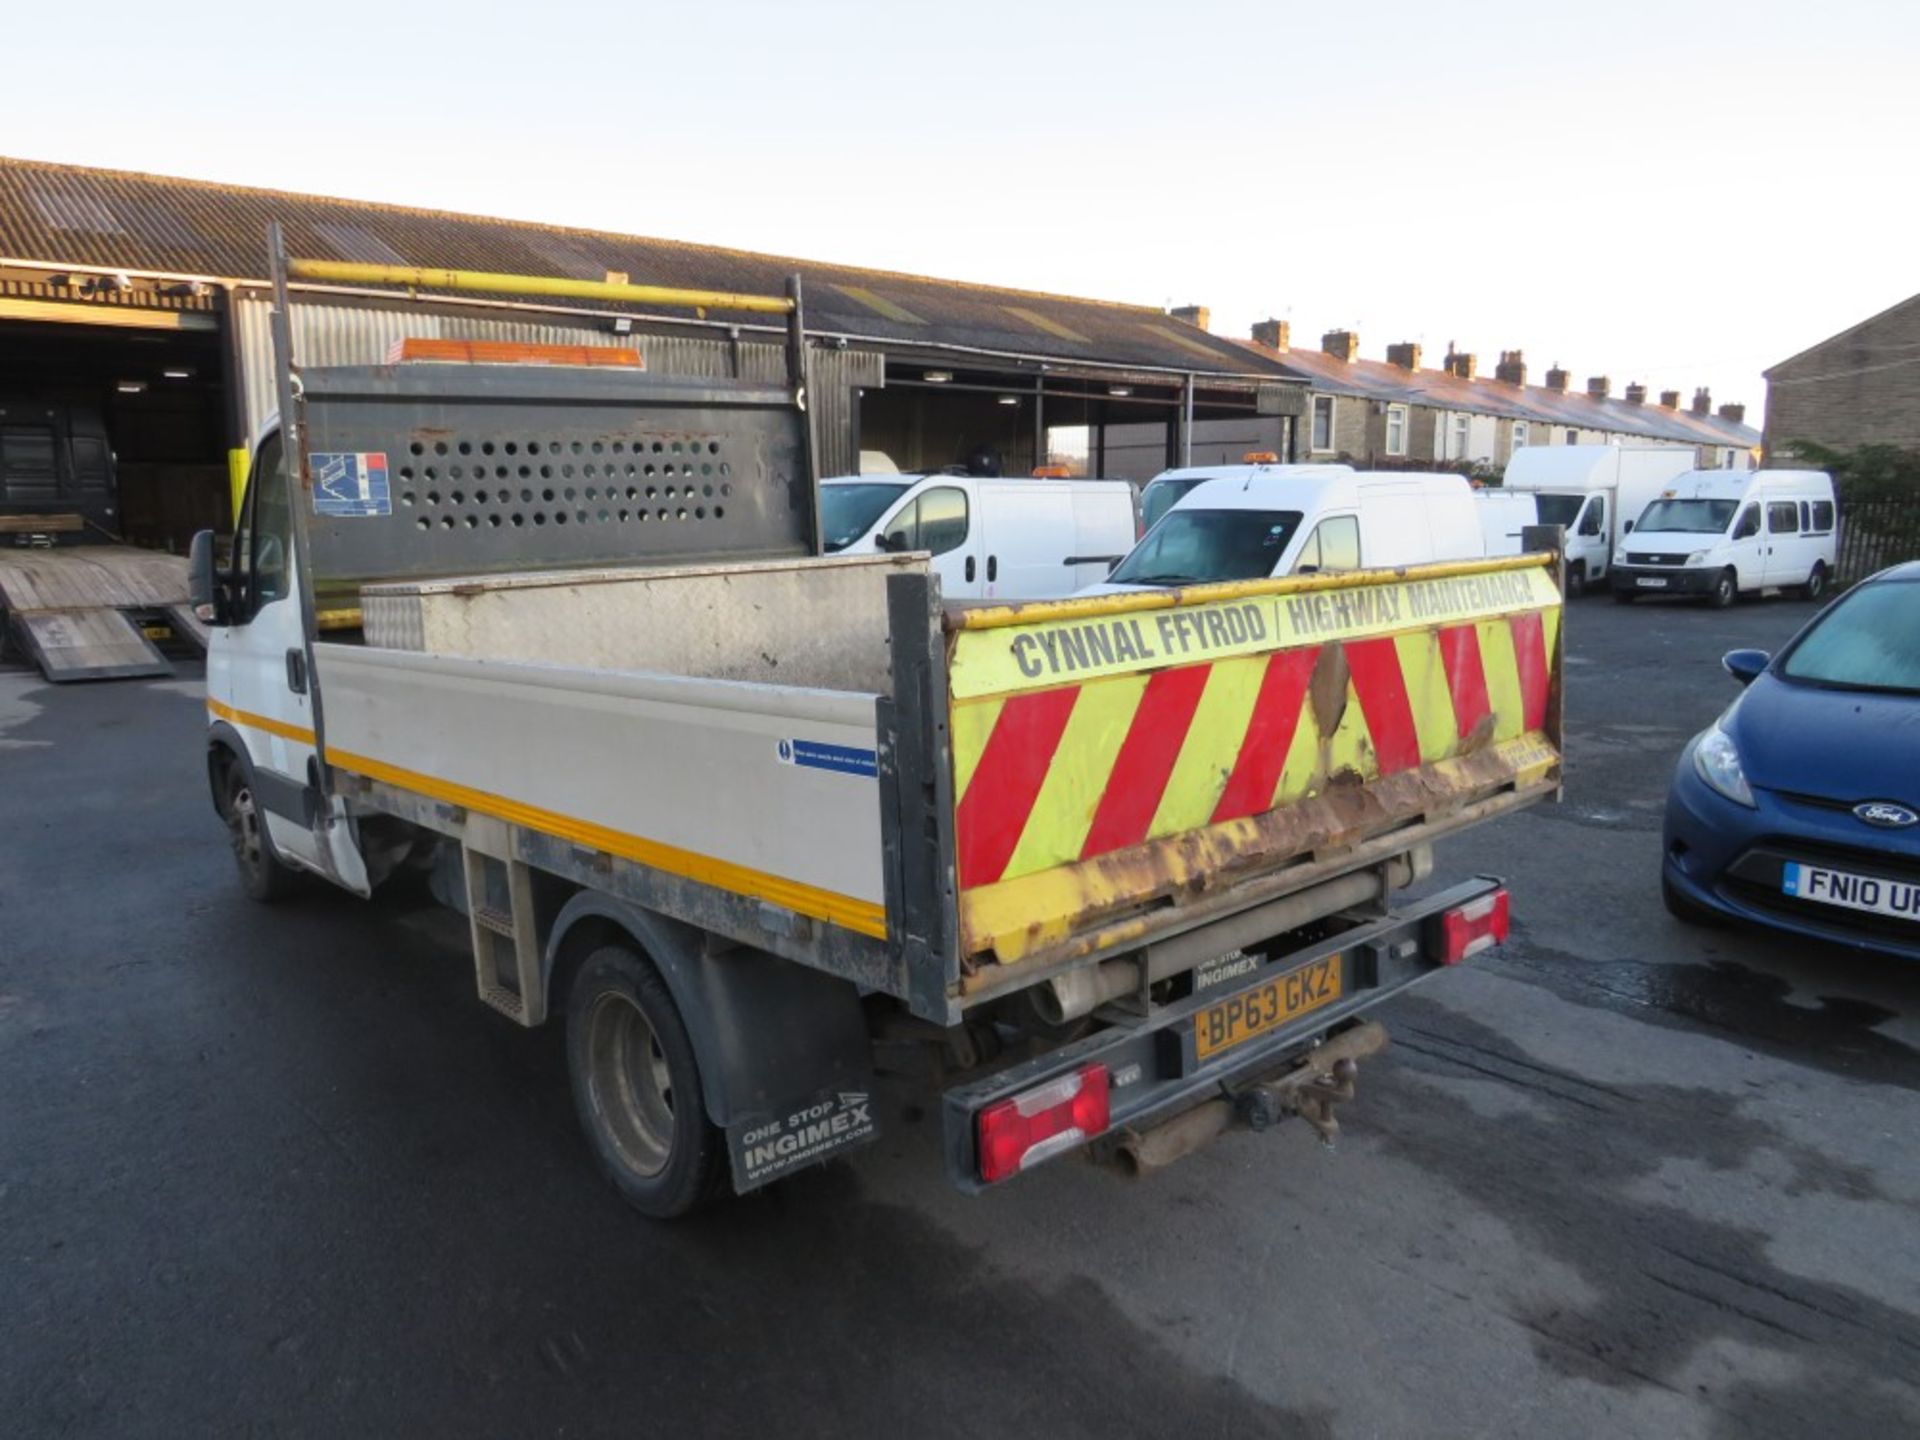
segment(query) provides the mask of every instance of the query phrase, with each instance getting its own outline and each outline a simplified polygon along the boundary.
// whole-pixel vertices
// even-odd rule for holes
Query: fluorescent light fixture
[[[930,383],[945,383],[953,380],[952,372],[943,370],[929,370],[924,372],[923,379]]]
[[[1020,396],[1011,394],[1003,394],[998,397],[998,404],[1005,406],[1017,406],[1020,402]]]
[[[193,377],[194,371],[188,367],[170,367],[163,370],[163,376],[168,379],[175,380],[185,380]]]
[[[1132,389],[1130,386],[1118,385],[1110,385],[1109,390],[1110,396],[1121,398],[1129,397],[1132,393]]]
[[[117,383],[117,390],[124,394],[136,394],[143,393],[147,388],[146,382],[142,380],[122,380]]]

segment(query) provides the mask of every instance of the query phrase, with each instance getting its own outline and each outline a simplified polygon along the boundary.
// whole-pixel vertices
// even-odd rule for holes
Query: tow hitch
[[[1359,1060],[1381,1053],[1390,1042],[1386,1028],[1375,1022],[1365,1022],[1341,1032],[1309,1052],[1294,1067],[1281,1075],[1257,1080],[1229,1096],[1219,1096],[1150,1129],[1126,1134],[1115,1148],[1123,1168],[1137,1175],[1169,1165],[1216,1137],[1237,1120],[1260,1132],[1295,1115],[1306,1121],[1329,1148],[1340,1131],[1335,1108],[1354,1097]]]

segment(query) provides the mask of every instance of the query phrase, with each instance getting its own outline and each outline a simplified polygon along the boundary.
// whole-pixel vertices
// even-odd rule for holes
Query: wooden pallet
[[[206,648],[207,628],[192,614],[188,594],[188,562],[183,558],[117,545],[47,548],[0,547],[0,603],[17,637],[50,682],[172,674],[172,668],[144,632],[137,617],[163,618],[169,629]]]

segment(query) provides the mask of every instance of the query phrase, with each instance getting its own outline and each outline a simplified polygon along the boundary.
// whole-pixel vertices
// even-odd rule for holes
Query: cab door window
[[[261,608],[290,594],[292,571],[292,542],[290,502],[281,438],[277,432],[265,441],[257,454],[240,527],[236,535],[234,553],[237,581],[238,621],[250,620]]]
[[[1357,518],[1352,516],[1334,516],[1321,521],[1307,543],[1307,550],[1313,552],[1315,568],[1325,570],[1352,570],[1360,568],[1360,538]]]
[[[1758,505],[1750,503],[1743,508],[1735,522],[1731,535],[1732,540],[1739,540],[1756,536],[1760,529],[1760,513]]]
[[[956,549],[966,541],[969,528],[969,513],[966,493],[957,487],[938,487],[924,492],[896,514],[882,537],[881,549],[896,553],[923,550],[937,556]]]
[[[1605,501],[1603,496],[1596,495],[1591,497],[1578,527],[1578,535],[1596,538],[1602,534],[1605,522]]]

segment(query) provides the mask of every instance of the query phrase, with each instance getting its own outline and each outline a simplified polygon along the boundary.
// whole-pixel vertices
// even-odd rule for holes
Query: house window
[[[1564,443],[1568,445],[1579,445],[1580,439],[1578,430],[1570,427],[1564,432]]]
[[[1334,449],[1334,397],[1329,395],[1315,395],[1312,400],[1311,449],[1316,452],[1328,452]]]
[[[1452,416],[1452,430],[1453,436],[1450,458],[1458,460],[1467,458],[1469,444],[1470,424],[1470,417],[1463,412]]]
[[[1386,452],[1393,456],[1405,456],[1408,452],[1407,437],[1409,408],[1404,405],[1389,405],[1386,414]]]
[[[1736,452],[1732,449],[1728,449],[1725,453],[1724,467],[1730,470],[1735,468],[1735,460]]]
[[[1528,422],[1520,421],[1515,421],[1512,428],[1512,435],[1511,448],[1516,450],[1528,445],[1530,432]]]

